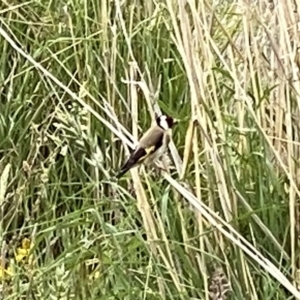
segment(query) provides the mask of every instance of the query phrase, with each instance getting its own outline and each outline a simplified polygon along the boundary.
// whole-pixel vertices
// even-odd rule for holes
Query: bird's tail
[[[132,164],[128,162],[126,163],[122,166],[120,170],[117,174],[116,177],[119,178],[120,178],[132,168]]]
[[[132,161],[130,160],[127,162],[121,167],[119,172],[117,173],[116,178],[120,178],[126,173],[133,167],[135,166],[135,163]]]
[[[121,169],[116,175],[117,180],[118,179],[122,177],[123,175],[129,171],[129,168],[123,168],[125,169]]]

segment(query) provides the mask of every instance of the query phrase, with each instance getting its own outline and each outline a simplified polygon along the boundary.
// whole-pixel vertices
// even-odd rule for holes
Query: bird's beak
[[[175,125],[179,123],[179,120],[177,119],[173,119],[173,124],[175,124]]]

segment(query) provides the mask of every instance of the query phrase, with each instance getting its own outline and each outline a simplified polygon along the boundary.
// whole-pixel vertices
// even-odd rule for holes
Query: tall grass
[[[0,272],[2,299],[273,299],[300,299],[300,277],[299,140],[299,111],[300,97],[299,70],[299,8],[288,1],[184,1],[180,0],[118,1],[35,1],[22,2],[3,0],[0,5],[0,68],[0,199],[1,247]],[[113,175],[155,116],[162,112],[182,120],[174,131],[169,158],[163,161],[169,172],[157,172],[149,168],[134,169],[118,182]]]

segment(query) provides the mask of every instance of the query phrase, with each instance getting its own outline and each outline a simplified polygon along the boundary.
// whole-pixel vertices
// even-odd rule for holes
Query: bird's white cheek
[[[164,130],[168,130],[169,128],[169,126],[166,120],[164,119],[163,118],[160,122],[161,129],[162,127]]]

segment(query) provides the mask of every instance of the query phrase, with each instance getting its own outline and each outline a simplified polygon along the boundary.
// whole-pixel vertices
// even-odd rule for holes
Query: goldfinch
[[[156,118],[156,124],[150,127],[142,137],[139,142],[137,148],[133,151],[116,176],[118,178],[122,177],[125,173],[131,169],[131,168],[136,167],[143,163],[147,164],[154,161],[158,159],[163,155],[167,148],[171,138],[173,124],[174,125],[178,123],[178,120],[166,115],[162,115]]]

